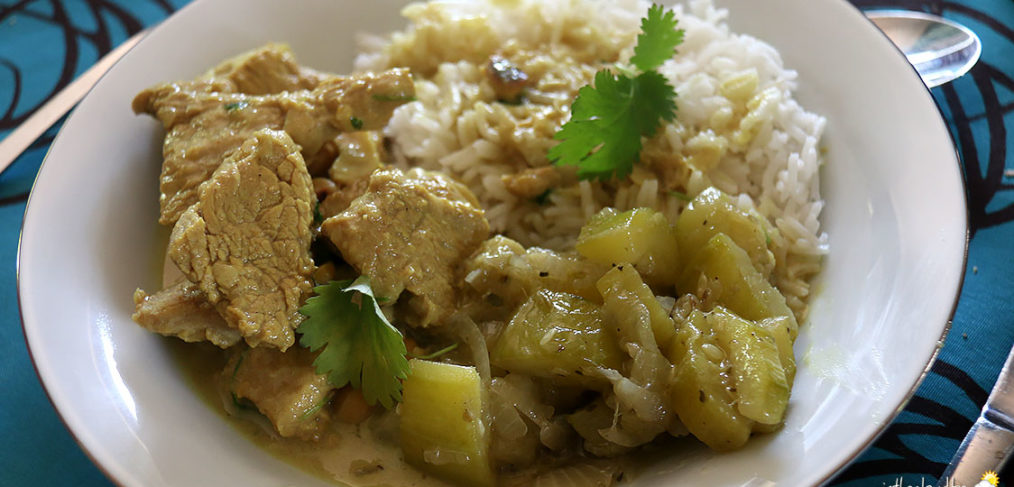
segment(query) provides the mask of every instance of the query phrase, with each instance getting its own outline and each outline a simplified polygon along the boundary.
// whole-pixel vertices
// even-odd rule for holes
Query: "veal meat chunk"
[[[311,290],[313,265],[310,254],[311,229],[315,199],[310,177],[296,145],[285,132],[265,129],[257,132],[238,149],[229,155],[206,183],[200,186],[196,202],[181,215],[171,234],[168,252],[171,259],[189,280],[197,285],[230,326],[238,331],[251,347],[263,344],[285,350],[294,343],[294,329],[303,320],[298,310]]]
[[[317,440],[331,418],[328,408],[324,407],[334,389],[325,376],[316,373],[312,364],[315,355],[307,349],[297,347],[285,353],[273,349],[257,348],[247,350],[234,357],[225,369],[232,394],[238,399],[245,399],[253,402],[259,411],[271,421],[280,435],[284,437],[296,437],[307,440]]]
[[[346,210],[324,221],[321,230],[338,248],[346,262],[371,279],[371,285],[378,296],[394,300],[406,289],[413,295],[406,301],[410,312],[408,319],[413,326],[427,326],[446,318],[455,308],[457,299],[454,285],[458,266],[489,234],[489,225],[474,195],[464,186],[441,174],[415,169],[406,172],[393,168],[374,171],[364,194],[353,201]]]
[[[208,341],[222,348],[227,348],[237,343],[242,337],[237,329],[230,327],[195,284],[186,280],[183,280],[152,295],[139,289],[134,292],[135,311],[132,317],[135,322],[149,330],[167,336],[175,336],[187,342]]]
[[[313,90],[301,90],[262,95],[255,95],[226,91],[210,91],[223,84],[186,82],[160,84],[139,93],[132,103],[136,113],[148,113],[161,121],[166,131],[163,147],[163,165],[160,177],[160,223],[171,226],[197,198],[197,187],[211,175],[227,155],[236,149],[255,132],[264,129],[285,130],[301,148],[304,159],[312,158],[330,141],[340,133],[348,131],[380,129],[386,124],[394,109],[412,98],[414,94],[414,85],[407,70],[394,69],[380,74],[366,74],[350,77],[329,77],[320,81]]]
[[[272,43],[223,61],[195,82],[213,81],[216,85],[215,91],[223,92],[227,91],[255,95],[271,94],[304,89],[310,90],[316,87],[326,75],[311,69],[300,67],[290,49],[286,45]]]

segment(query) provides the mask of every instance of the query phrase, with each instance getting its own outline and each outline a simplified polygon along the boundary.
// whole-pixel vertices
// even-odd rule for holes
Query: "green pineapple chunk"
[[[745,320],[721,307],[716,307],[712,312],[706,315],[706,319],[713,329],[719,346],[725,351],[730,363],[731,373],[737,396],[737,408],[742,415],[763,424],[778,424],[782,421],[788,401],[790,389],[781,361],[778,347],[773,336],[764,328],[752,322]]]
[[[784,317],[789,320],[788,326],[795,330],[796,323],[793,313],[787,305],[784,297],[752,264],[749,255],[724,233],[717,233],[697,253],[693,262],[688,262],[677,284],[677,290],[681,293],[692,293],[702,297],[706,303],[711,302],[726,307],[737,315],[749,320],[758,321],[769,318]]]
[[[796,364],[794,355],[793,344],[798,332],[794,326],[795,322],[785,317],[777,317],[762,320],[756,324],[768,331],[774,339],[778,348],[779,358],[785,374],[787,384],[791,389],[796,371]],[[781,423],[770,425],[758,423],[754,426],[754,431],[764,433],[774,431],[781,427]]]
[[[703,312],[695,310],[675,333],[667,358],[677,367],[670,388],[670,405],[691,434],[716,451],[728,451],[742,447],[749,438],[754,422],[739,412],[736,406],[737,398],[731,376],[728,372],[727,354],[721,347],[714,331]]]
[[[483,417],[484,401],[481,380],[475,368],[414,359],[409,362],[411,371],[403,386],[403,400],[399,408],[401,447],[407,462],[437,477],[462,485],[493,486],[496,482],[489,455],[490,430]]]
[[[731,197],[712,186],[694,198],[681,214],[675,226],[678,244],[684,264],[694,262],[698,253],[712,237],[719,233],[727,234],[736,244],[747,252],[754,267],[766,277],[770,276],[775,264],[775,258],[768,248],[769,235],[777,231],[765,218],[754,210],[743,210],[736,205]]]
[[[615,330],[605,327],[599,305],[575,295],[543,289],[537,292],[521,305],[490,351],[490,360],[493,365],[514,372],[539,377],[558,379],[575,384],[588,384],[596,380],[584,374],[582,369],[602,367],[617,369],[622,364],[623,354],[617,342]]]
[[[714,450],[722,451],[740,448],[754,431],[769,432],[783,421],[790,393],[790,380],[786,375],[777,341],[767,329],[774,321],[758,323],[746,320],[721,307],[716,307],[711,313],[694,310],[677,331],[667,356],[677,369],[670,388],[670,404],[690,432]]]
[[[576,245],[577,252],[591,261],[606,264],[616,264],[627,263],[634,265],[648,283],[654,286],[672,285],[678,276],[678,258],[676,232],[664,215],[649,208],[638,208],[620,213],[611,208],[605,208],[590,219],[580,232]]]
[[[607,311],[612,302],[616,310],[628,316],[637,316],[644,310],[647,314],[655,344],[664,350],[670,343],[675,332],[675,323],[655,297],[651,290],[642,280],[636,269],[626,265],[621,265],[610,270],[598,281],[597,286],[605,301]]]
[[[791,320],[786,317],[775,317],[762,320],[756,324],[765,329],[773,338],[777,346],[781,364],[785,372],[786,380],[790,387],[793,383],[796,370],[796,366],[793,347],[798,331],[795,325],[795,321]]]

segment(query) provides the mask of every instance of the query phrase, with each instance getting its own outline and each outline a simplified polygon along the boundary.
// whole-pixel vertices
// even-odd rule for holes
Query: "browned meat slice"
[[[405,289],[414,295],[408,302],[413,326],[425,326],[443,319],[453,311],[457,300],[454,286],[456,271],[461,263],[489,234],[489,226],[475,197],[466,187],[441,174],[415,169],[405,172],[391,168],[376,171],[370,178],[366,192],[341,213],[324,221],[322,230],[338,248],[345,260],[362,274],[370,277],[375,294],[393,300]]]
[[[135,311],[132,316],[133,320],[146,329],[167,336],[176,336],[187,342],[208,341],[222,348],[227,348],[237,343],[241,338],[239,331],[230,327],[195,284],[185,280],[151,295],[138,288],[134,294]]]
[[[311,290],[313,265],[310,255],[311,229],[315,199],[310,178],[297,146],[285,132],[264,129],[258,132],[227,158],[206,183],[200,186],[198,200],[180,217],[171,234],[168,253],[170,257],[187,278],[198,286],[231,327],[237,329],[251,347],[264,344],[285,350],[294,343],[294,329],[303,319],[297,310]]]
[[[198,81],[211,80],[218,82],[217,91],[225,91],[256,95],[274,94],[286,91],[305,90],[313,89],[327,76],[314,70],[300,67],[288,46],[272,43],[244,53],[223,62],[208,72]]]
[[[414,86],[407,70],[396,70],[375,75],[368,74],[352,77],[334,77],[324,80],[312,91],[304,90],[257,96],[239,93],[217,92],[194,88],[193,82],[161,84],[141,92],[133,101],[133,110],[151,114],[160,120],[166,129],[163,151],[164,162],[160,179],[160,223],[171,226],[197,198],[197,187],[211,175],[227,154],[235,150],[256,131],[267,128],[286,131],[301,148],[304,158],[312,157],[329,141],[341,132],[383,128],[396,107],[411,99],[414,94]]]
[[[318,440],[330,419],[330,411],[324,406],[330,400],[331,392],[335,389],[324,376],[316,374],[312,364],[315,355],[306,349],[296,347],[284,353],[274,349],[260,348],[249,349],[234,357],[227,366],[225,372],[229,378],[230,389],[237,399],[247,399],[254,403],[258,410],[271,421],[280,435],[284,437],[296,437],[306,440]]]

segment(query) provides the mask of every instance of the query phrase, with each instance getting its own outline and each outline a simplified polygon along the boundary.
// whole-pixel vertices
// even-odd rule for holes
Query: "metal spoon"
[[[872,10],[864,13],[905,54],[908,60],[919,73],[927,87],[931,88],[944,84],[965,74],[979,59],[981,52],[981,42],[977,35],[966,27],[950,20],[926,13],[904,10]]]

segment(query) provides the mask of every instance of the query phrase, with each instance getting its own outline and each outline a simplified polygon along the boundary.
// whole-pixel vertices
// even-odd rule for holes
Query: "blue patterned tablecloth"
[[[1014,0],[852,0],[858,7],[900,7],[937,13],[970,26],[983,40],[982,60],[969,75],[932,92],[949,126],[964,163],[971,232],[967,273],[950,335],[931,371],[914,398],[875,444],[832,482],[842,487],[930,486],[944,468],[980,410],[1014,340],[1014,156],[1007,152],[1014,143]],[[0,486],[112,486],[76,444],[50,404],[34,372],[22,334],[17,307],[15,266],[18,235],[28,194],[43,157],[58,129],[59,123],[32,145],[0,179],[0,270],[0,335]],[[0,139],[26,119],[41,104],[127,37],[163,19],[190,0],[0,0]],[[1014,486],[1014,467],[1001,473],[1001,484]]]

